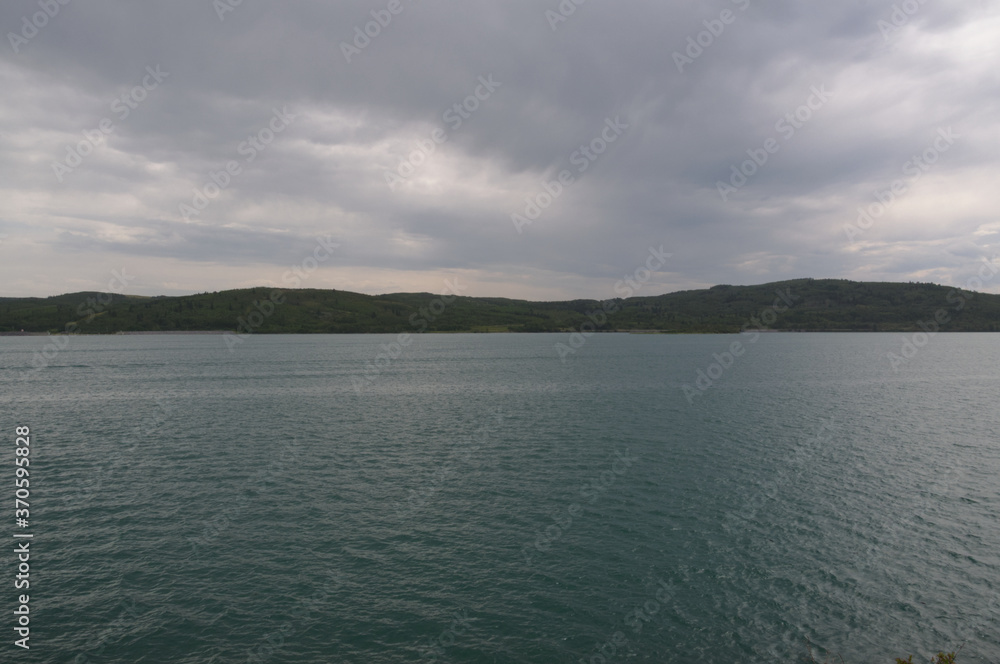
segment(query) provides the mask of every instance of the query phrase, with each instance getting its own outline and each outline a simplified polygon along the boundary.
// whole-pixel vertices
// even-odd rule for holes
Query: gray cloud
[[[802,276],[964,283],[980,259],[998,254],[998,220],[992,198],[1000,108],[1000,82],[995,73],[1000,2],[907,3],[911,16],[889,0],[810,6],[788,1],[724,0],[680,6],[642,0],[625,4],[587,0],[557,24],[552,18],[569,0],[446,3],[402,0],[389,15],[390,0],[338,2],[245,0],[219,17],[212,1],[166,2],[69,1],[28,39],[22,23],[42,11],[37,1],[13,0],[0,7],[0,83],[7,92],[0,113],[0,253],[6,295],[41,295],[100,286],[123,263],[138,276],[133,291],[152,294],[214,290],[267,282],[308,255],[317,236],[332,236],[342,247],[310,286],[377,292],[441,289],[447,275],[462,274],[472,294],[564,298],[610,296],[613,283],[642,264],[649,248],[662,246],[674,256],[642,294],[724,283],[753,283]],[[574,180],[519,234],[510,215],[523,212],[564,169]],[[933,144],[939,130],[950,127],[960,138],[915,178],[905,164]],[[907,187],[862,234],[844,231],[896,181]],[[608,118],[630,127],[591,162],[577,151],[599,140]],[[78,149],[89,152],[61,180],[52,167]],[[754,172],[723,200],[718,183],[731,181],[734,168]],[[149,66],[169,73],[161,83],[138,94]],[[276,108],[296,116],[286,129],[268,134]],[[416,165],[394,189],[385,180],[406,159]],[[354,43],[357,29],[386,16],[376,36]],[[474,98],[482,76],[500,84],[485,98]],[[239,168],[217,192],[212,188],[231,161]],[[204,209],[185,215],[198,191],[208,195]],[[771,142],[766,163],[744,165]],[[815,90],[831,93],[817,105]],[[106,118],[114,131],[100,134]]]

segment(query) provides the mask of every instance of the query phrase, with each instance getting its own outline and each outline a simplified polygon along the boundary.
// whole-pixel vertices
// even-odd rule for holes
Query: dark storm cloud
[[[350,268],[372,291],[390,287],[384,270],[404,271],[419,283],[456,269],[511,296],[526,295],[524,274],[534,289],[568,297],[606,297],[613,283],[641,263],[650,247],[664,246],[674,256],[647,292],[805,276],[903,280],[932,273],[937,280],[958,280],[980,256],[996,254],[995,216],[987,183],[995,167],[1000,80],[996,74],[997,3],[871,1],[821,5],[743,0],[691,4],[530,1],[445,3],[426,0],[343,2],[185,1],[166,3],[68,0],[43,3],[16,0],[0,7],[4,39],[0,80],[8,94],[0,108],[1,246],[4,267],[22,272],[17,289],[46,295],[58,276],[70,284],[83,265],[115,267],[131,259],[151,272],[144,290],[213,290],[253,281],[262,265],[282,266],[302,259],[316,236],[334,236],[342,245],[337,265]],[[897,179],[908,189],[858,238],[844,230]],[[903,168],[949,126],[960,138],[916,179]],[[553,199],[519,234],[510,216],[529,212]],[[609,122],[629,127],[610,144],[601,138]],[[44,263],[51,276],[25,280],[23,271]],[[566,170],[573,180],[554,195],[550,183]],[[281,131],[272,131],[275,114],[293,117]],[[156,283],[169,266],[184,277]],[[148,68],[166,73],[152,88]]]

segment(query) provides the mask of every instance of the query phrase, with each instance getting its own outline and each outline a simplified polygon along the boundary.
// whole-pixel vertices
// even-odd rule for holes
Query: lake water
[[[885,662],[913,653],[916,660],[966,644],[958,662],[1000,662],[1000,371],[998,335],[942,334],[904,350],[901,334],[795,334],[675,336],[606,334],[593,336],[562,361],[555,344],[569,344],[569,335],[424,335],[373,363],[394,336],[254,336],[229,352],[221,336],[76,337],[58,352],[42,337],[0,339],[0,416],[10,452],[16,426],[31,427],[31,651],[13,648],[15,556],[2,555],[3,662],[377,662],[804,662],[809,651],[850,663]]]

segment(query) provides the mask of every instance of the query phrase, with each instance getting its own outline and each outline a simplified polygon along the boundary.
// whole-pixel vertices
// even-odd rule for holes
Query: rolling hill
[[[801,279],[750,286],[721,285],[706,289],[624,299],[539,302],[499,298],[437,296],[429,293],[402,293],[374,296],[334,290],[274,290],[266,287],[174,297],[147,297],[85,292],[42,298],[0,298],[0,334],[73,332],[82,333],[230,331],[268,333],[525,332],[590,331],[652,331],[668,333],[732,333],[746,327],[791,331],[914,331],[933,324],[945,331],[1000,331],[1000,295],[978,293],[927,283],[857,282],[827,279]]]

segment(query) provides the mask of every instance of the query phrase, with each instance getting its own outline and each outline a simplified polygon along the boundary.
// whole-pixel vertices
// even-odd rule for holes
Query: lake
[[[1000,662],[1000,370],[1000,335],[942,333],[931,338],[898,334],[591,335],[424,335],[401,342],[394,336],[254,336],[231,349],[215,335],[71,337],[0,338],[1,411],[9,451],[18,425],[31,428],[31,651],[4,644],[18,662],[761,662],[823,661],[884,662],[964,647],[958,662]],[[5,579],[6,634],[11,639],[16,593]],[[1,562],[6,580],[15,578],[16,558],[9,552]]]

